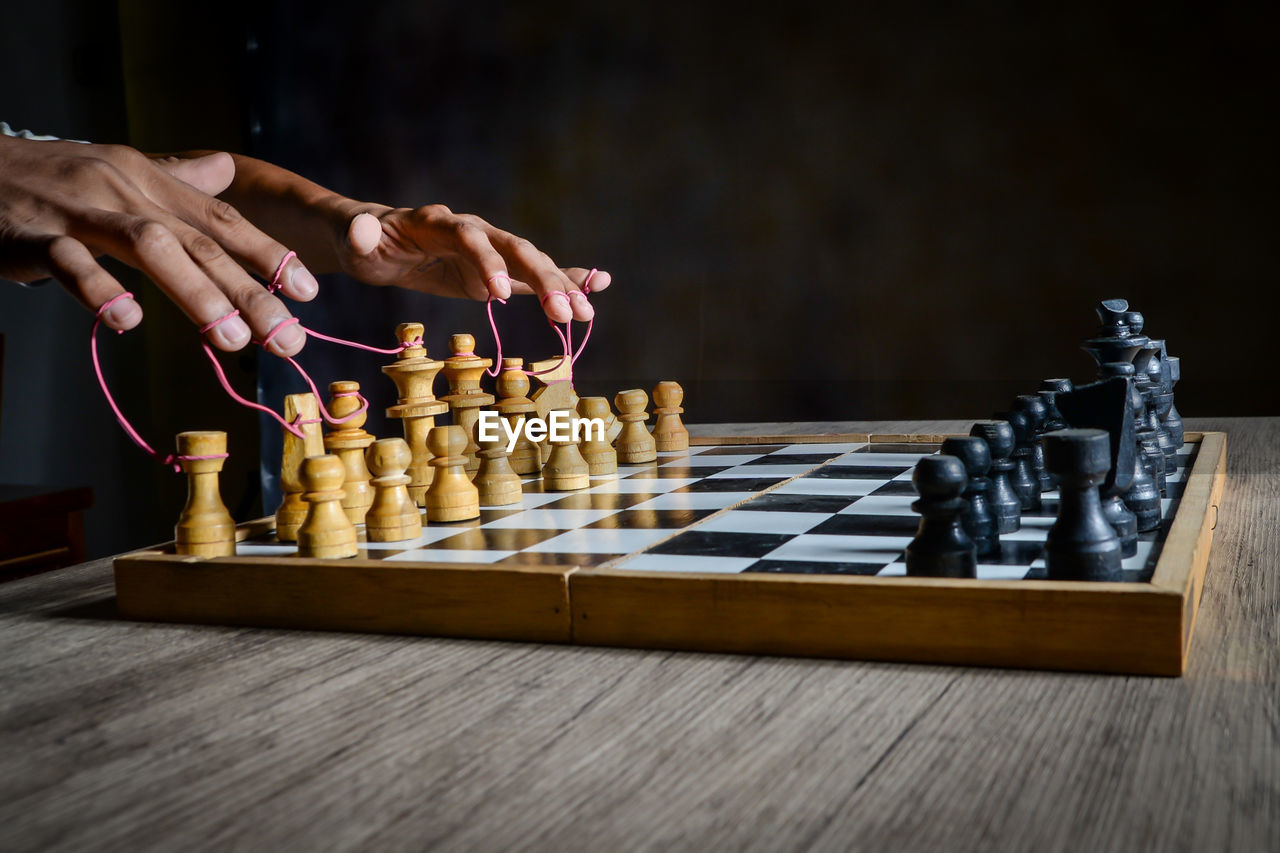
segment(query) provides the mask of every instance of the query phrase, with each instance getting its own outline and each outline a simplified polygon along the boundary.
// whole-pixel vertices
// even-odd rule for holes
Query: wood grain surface
[[[1180,680],[407,638],[127,623],[115,616],[109,560],[0,585],[0,844],[4,850],[697,850],[719,849],[1092,850],[1276,850],[1280,834],[1280,419],[1192,419],[1188,427],[1229,432],[1228,478],[1187,672]],[[961,422],[837,424],[845,431],[947,432]],[[784,434],[804,425],[768,423],[754,428]]]

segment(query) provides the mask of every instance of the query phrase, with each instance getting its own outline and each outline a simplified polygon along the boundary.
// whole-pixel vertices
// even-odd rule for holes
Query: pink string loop
[[[239,309],[233,309],[232,311],[218,318],[203,326],[199,329],[199,333],[202,335],[226,321],[240,314]]]
[[[103,321],[103,315],[108,308],[125,298],[134,299],[134,295],[129,292],[124,292],[107,301],[99,308],[91,331],[90,344],[91,359],[96,376],[104,396],[121,427],[135,444],[154,458],[159,459],[159,455],[141,436],[133,427],[121,410],[110,391],[101,367],[97,346],[97,332]],[[170,460],[162,460],[167,465]]]
[[[317,332],[307,326],[301,326],[307,335],[327,342],[384,355],[396,355],[410,348],[421,345],[423,341],[422,337],[415,338],[391,348],[380,348]]]
[[[112,298],[99,307],[91,332],[90,344],[91,358],[96,377],[105,398],[122,428],[135,444],[163,465],[172,467],[175,473],[182,473],[182,462],[191,461],[228,458],[228,453],[209,455],[181,455],[170,453],[162,458],[141,436],[134,428],[123,413],[110,391],[102,370],[97,348],[97,332],[102,322],[103,315],[108,308],[124,299],[135,299],[134,295],[128,292],[124,292]],[[117,330],[117,334],[122,334],[124,330]]]
[[[285,267],[290,260],[297,257],[296,251],[289,250],[284,256],[278,265],[272,277],[271,282],[265,287],[269,293],[275,293],[283,287],[281,280]]]
[[[571,363],[568,380],[552,380],[549,384],[562,381],[572,382],[573,367],[584,351],[593,329],[594,317],[588,321],[587,329],[577,350],[573,351],[572,319],[564,324],[566,332],[562,332],[558,325],[548,317],[548,322],[561,341],[562,351],[560,358],[553,366],[540,371],[521,370],[526,376],[539,376],[559,370],[567,359]],[[496,298],[491,293],[486,302],[486,309],[496,348],[495,364],[492,369],[486,369],[485,374],[494,378],[502,371],[502,344],[493,313],[492,305]],[[571,302],[574,296],[589,301],[586,294],[590,292],[590,283],[599,270],[592,268],[584,279],[581,292],[574,291],[567,294],[563,291],[553,291],[544,295],[540,301],[544,306],[551,297],[558,295]],[[496,299],[500,303],[506,305],[506,300]]]

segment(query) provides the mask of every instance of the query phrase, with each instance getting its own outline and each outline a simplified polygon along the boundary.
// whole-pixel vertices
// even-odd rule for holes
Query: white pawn
[[[298,555],[302,557],[325,558],[346,558],[356,556],[358,551],[356,529],[342,508],[344,470],[342,462],[337,456],[327,454],[303,459],[299,476],[306,491],[302,496],[308,506],[306,517],[297,530]]]
[[[680,415],[684,410],[681,406],[684,395],[682,387],[674,381],[661,381],[654,387],[652,396],[655,406],[656,423],[653,433],[658,452],[674,452],[689,450],[689,434],[682,422]]]
[[[595,420],[603,424],[612,414],[607,399],[600,397],[581,397],[578,402],[577,410],[580,417],[585,420],[583,424],[584,434],[580,447],[581,455],[588,464],[590,476],[603,476],[617,473],[617,453],[607,440],[606,430],[597,431],[590,428],[590,423]]]
[[[634,464],[654,461],[657,457],[657,446],[655,440],[646,427],[648,395],[641,389],[631,389],[617,393],[614,401],[619,413],[618,417],[623,423],[623,427],[615,443],[618,461],[624,464]]]
[[[518,504],[523,496],[521,480],[511,467],[504,439],[500,436],[491,440],[478,439],[480,465],[473,482],[478,491],[480,506],[501,506]]]
[[[432,428],[427,438],[427,445],[434,457],[430,464],[436,469],[434,477],[425,497],[427,517],[430,522],[448,522],[468,520],[479,517],[479,492],[466,473],[468,436],[463,427],[454,425]]]
[[[568,435],[561,434],[562,438],[548,437],[551,449],[542,471],[544,489],[550,491],[569,491],[587,488],[590,484],[590,470],[577,445],[572,439],[572,431],[568,430]]]
[[[377,440],[366,451],[365,458],[369,469],[374,475],[372,482],[374,492],[373,501],[365,517],[366,537],[369,542],[390,542],[414,539],[421,534],[422,523],[421,514],[408,489],[412,479],[406,472],[413,458],[408,443],[399,437]]]

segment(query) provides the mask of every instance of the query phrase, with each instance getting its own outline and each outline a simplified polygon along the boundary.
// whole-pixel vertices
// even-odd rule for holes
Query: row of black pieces
[[[993,457],[1007,464],[1013,429],[1007,421],[984,421],[974,425],[974,436],[947,438],[939,454],[921,458],[911,478],[919,497],[911,506],[923,516],[916,536],[906,548],[907,575],[960,578],[976,578],[978,557],[999,549],[999,533],[1016,531],[1021,516],[1014,509],[1014,497],[1001,481],[1009,475],[1003,464],[996,471]],[[1099,488],[1111,468],[1110,435],[1100,429],[1061,429],[1047,433],[1040,439],[1047,469],[1056,478],[1060,492],[1058,517],[1046,537],[1045,554],[1048,578],[1079,580],[1114,580],[1122,569],[1122,544],[1104,512]]]
[[[1180,358],[1169,355],[1166,342],[1143,334],[1145,319],[1141,313],[1131,309],[1126,299],[1108,299],[1100,302],[1096,309],[1100,325],[1094,336],[1084,341],[1082,347],[1097,363],[1100,378],[1106,378],[1109,364],[1130,363],[1134,368],[1134,381],[1143,395],[1147,410],[1144,416],[1149,430],[1155,433],[1158,446],[1168,456],[1184,445],[1184,426],[1174,401],[1174,387],[1180,379]]]

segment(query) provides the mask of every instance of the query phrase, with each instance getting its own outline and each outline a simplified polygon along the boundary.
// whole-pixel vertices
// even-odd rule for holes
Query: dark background
[[[1077,345],[1096,325],[1091,306],[1102,296],[1126,296],[1183,362],[1177,404],[1184,415],[1280,415],[1271,333],[1276,313],[1276,15],[1241,4],[1207,7],[1005,4],[777,4],[766,12],[733,5],[555,4],[237,2],[187,9],[143,1],[49,0],[0,10],[0,119],[45,132],[160,151],[217,146],[271,159],[352,197],[410,206],[439,201],[527,237],[564,265],[598,266],[614,273],[616,285],[594,300],[599,322],[577,374],[582,393],[606,393],[671,377],[685,385],[689,421],[985,416],[1048,375],[1088,379],[1092,364]],[[54,287],[0,289],[0,330],[9,337],[0,440],[0,480],[92,481],[100,506],[89,516],[90,550],[98,554],[165,538],[182,501],[182,479],[157,470],[119,434],[87,369],[88,316]],[[217,390],[188,325],[145,284],[131,278],[149,314],[143,330],[105,342],[113,385],[145,434],[165,444],[181,428],[224,428],[234,436],[223,495],[240,518],[258,514],[258,424]],[[301,315],[318,329],[390,346],[395,323],[419,319],[438,358],[453,331],[475,332],[482,353],[493,354],[482,307],[331,279]],[[378,369],[387,359],[311,343],[302,360],[318,379],[359,378],[379,409],[393,391]],[[533,303],[498,308],[508,354],[549,357],[557,344]],[[252,354],[223,357],[246,392],[260,371],[267,403],[298,387]],[[372,431],[395,434],[377,417]]]

